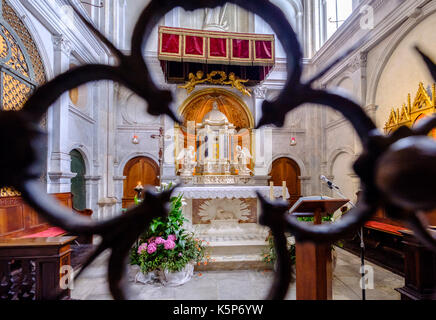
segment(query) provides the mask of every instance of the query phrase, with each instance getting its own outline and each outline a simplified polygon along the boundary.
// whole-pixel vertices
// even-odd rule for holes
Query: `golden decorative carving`
[[[2,73],[2,84],[3,96],[2,98],[3,110],[10,110],[17,111],[21,109],[27,100],[31,93],[32,88],[27,85],[11,75],[7,73]]]
[[[244,80],[240,79],[232,72],[227,76],[226,72],[222,71],[214,71],[206,75],[205,79],[203,71],[197,71],[197,74],[190,73],[188,77],[189,81],[184,85],[178,88],[186,89],[188,94],[189,94],[194,90],[196,86],[207,82],[214,85],[230,85],[245,95],[252,97],[251,96],[251,90],[245,87],[244,83],[246,83],[250,80]],[[220,76],[217,78],[215,77]]]
[[[27,78],[29,77],[29,67],[22,51],[9,31],[1,24],[1,29],[7,40],[11,46],[7,49],[9,49],[11,54],[9,59],[5,64],[23,76]]]
[[[5,188],[0,188],[0,197],[6,197],[21,196],[21,193],[14,189],[15,188],[7,187],[3,187]]]
[[[418,121],[427,116],[434,114],[436,111],[436,84],[432,84],[431,96],[425,88],[423,83],[421,82],[415,97],[412,104],[411,94],[408,94],[408,101],[400,108],[392,109],[387,122],[384,129],[385,133],[390,133],[398,129],[399,127],[404,126],[412,127]]]
[[[21,20],[12,7],[11,8],[6,0],[2,0],[2,9],[3,17],[14,30],[17,34],[21,40],[30,58],[35,75],[36,82],[40,85],[44,84],[46,81],[46,76],[44,66],[42,59],[33,39],[22,20]]]
[[[212,89],[212,88],[197,92],[187,99],[179,109],[179,113],[183,118],[184,127],[187,127],[189,121],[192,121],[196,123],[201,123],[205,115],[212,110],[213,100],[218,102],[219,109],[228,119],[230,123],[234,124],[237,130],[245,128],[249,129],[254,127],[254,119],[249,109],[243,101],[235,94],[227,90],[219,89]]]

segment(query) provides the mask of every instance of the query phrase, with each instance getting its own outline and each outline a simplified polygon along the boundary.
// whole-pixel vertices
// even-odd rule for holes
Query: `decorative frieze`
[[[71,53],[72,48],[72,44],[70,40],[69,40],[63,35],[58,35],[53,37],[52,41],[53,39],[54,50],[56,51],[60,51],[69,56]]]
[[[254,90],[255,98],[257,99],[261,99],[265,100],[266,99],[266,95],[268,91],[268,88],[264,86],[257,86]]]

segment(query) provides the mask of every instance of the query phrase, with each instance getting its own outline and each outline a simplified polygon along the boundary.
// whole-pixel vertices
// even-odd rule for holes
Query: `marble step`
[[[207,265],[202,264],[199,266],[195,266],[195,271],[212,271],[223,270],[227,271],[236,270],[259,270],[272,269],[272,265],[265,263],[262,259],[261,255],[235,255],[231,256],[211,256],[209,261]]]
[[[207,265],[196,266],[196,270],[210,271],[215,270],[241,270],[256,269],[263,270],[272,267],[263,262],[263,254],[267,249],[268,244],[263,237],[256,236],[249,240],[241,239],[230,240],[218,239],[214,239],[219,241],[207,241],[212,239],[202,238],[202,240],[206,240],[207,251],[210,257],[209,261]]]

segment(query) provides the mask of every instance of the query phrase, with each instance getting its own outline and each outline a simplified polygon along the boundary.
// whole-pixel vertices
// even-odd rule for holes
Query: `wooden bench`
[[[379,210],[373,218],[364,225],[364,238],[366,250],[366,259],[388,269],[404,277],[405,250],[404,245],[404,231],[407,231],[407,226],[397,221],[390,219],[384,210]],[[360,254],[360,239],[356,234],[353,238],[344,240],[344,248],[358,255]],[[427,215],[429,225],[436,225],[436,211]]]
[[[15,196],[11,197],[4,197],[0,198],[0,239],[34,238],[43,237],[55,237],[67,235],[67,232],[59,228],[54,227],[50,225],[35,212],[32,208],[28,206],[20,196]],[[61,204],[71,209],[76,213],[90,218],[92,214],[92,210],[86,209],[82,211],[75,210],[73,207],[73,197],[71,193],[60,193],[56,194],[52,194]],[[80,237],[78,240],[79,243],[92,243],[92,237]]]
[[[63,290],[60,285],[62,283],[66,285],[65,289],[68,288],[68,279],[67,275],[71,264],[71,244],[77,237],[67,236],[69,237],[40,238],[24,239],[0,239],[0,277],[1,281],[0,290],[0,300],[37,300],[66,299],[70,299],[70,290]],[[68,267],[63,270],[63,266]]]
[[[69,290],[63,292],[59,285],[59,280],[63,275],[62,266],[72,266],[72,242],[83,244],[92,244],[92,236],[78,238],[57,227],[51,226],[18,196],[0,197],[0,300],[28,300],[69,299]],[[63,205],[72,210],[71,214],[79,214],[90,218],[93,212],[89,209],[81,211],[73,210],[72,193],[60,193],[52,195]]]

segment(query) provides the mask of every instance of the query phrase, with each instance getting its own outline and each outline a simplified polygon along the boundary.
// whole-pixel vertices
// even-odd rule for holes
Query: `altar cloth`
[[[183,194],[184,198],[189,199],[240,199],[257,198],[256,190],[264,197],[269,198],[270,194],[270,186],[200,186],[180,187],[175,189],[173,194],[176,195]],[[277,186],[273,188],[274,198],[282,198],[282,187]],[[286,196],[288,200],[291,196],[286,188]]]

